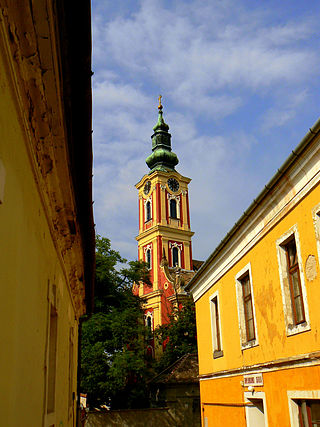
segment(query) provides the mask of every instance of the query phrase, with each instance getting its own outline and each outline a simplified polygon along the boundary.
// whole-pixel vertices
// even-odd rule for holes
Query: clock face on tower
[[[151,187],[151,183],[152,182],[148,181],[145,183],[144,190],[144,194],[147,195],[150,191]]]
[[[179,182],[174,178],[169,178],[167,182],[168,184],[169,189],[174,192],[178,191],[179,189]]]

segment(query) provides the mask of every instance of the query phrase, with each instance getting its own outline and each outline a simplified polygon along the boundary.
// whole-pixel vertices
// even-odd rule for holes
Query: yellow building
[[[94,237],[91,188],[92,161],[91,130],[91,55],[90,1],[80,3],[75,11],[72,3],[57,1],[0,0],[0,231],[1,235],[0,282],[1,295],[0,330],[0,424],[5,427],[76,426],[77,386],[77,361],[79,317],[91,308],[94,265]]]
[[[188,185],[192,179],[183,176],[175,170],[178,160],[176,154],[171,151],[171,136],[168,131],[170,127],[164,122],[161,102],[159,108],[158,122],[153,129],[152,142],[152,154],[145,160],[150,170],[136,185],[139,196],[139,235],[137,235],[139,259],[147,262],[150,272],[151,286],[142,283],[133,290],[144,300],[145,316],[146,325],[153,331],[157,326],[168,323],[173,306],[181,306],[184,300],[188,297],[180,283],[188,281],[194,273],[193,268],[191,238],[194,233],[190,230],[189,195]],[[147,348],[152,357],[157,350],[152,337]]]
[[[320,119],[306,135],[284,164],[210,256],[187,287],[191,291],[196,304],[202,422],[203,426],[217,427],[221,426],[277,427],[281,426],[308,427],[320,425],[320,316],[319,312],[320,290],[319,262],[320,258]]]

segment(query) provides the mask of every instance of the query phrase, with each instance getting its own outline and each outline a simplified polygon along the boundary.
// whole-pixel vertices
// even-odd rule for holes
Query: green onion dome
[[[174,170],[176,166],[179,162],[177,155],[171,151],[171,135],[168,131],[170,127],[164,122],[161,102],[159,102],[158,112],[158,120],[156,124],[153,129],[155,133],[151,136],[152,142],[152,154],[146,158],[146,162],[151,171],[160,170],[165,171],[170,170]]]

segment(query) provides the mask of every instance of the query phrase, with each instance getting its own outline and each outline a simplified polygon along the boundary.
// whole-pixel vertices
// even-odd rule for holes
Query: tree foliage
[[[185,354],[198,352],[197,351],[196,321],[195,316],[195,307],[193,301],[190,299],[185,302],[182,307],[174,309],[170,315],[170,319],[168,323],[157,328],[155,332],[156,338],[160,344],[163,344],[164,350],[162,355],[156,363],[155,368],[159,373],[160,372],[165,369]]]
[[[145,406],[145,383],[148,372],[145,361],[145,345],[144,338],[146,334],[141,306],[141,300],[132,294],[132,286],[134,282],[143,281],[150,284],[149,274],[145,264],[137,261],[131,261],[122,268],[118,266],[126,262],[118,252],[112,249],[109,239],[97,235],[96,247],[95,311],[93,315],[82,324],[81,354],[81,390],[88,394],[88,399],[90,406],[98,406],[105,403],[113,408],[120,408]]]

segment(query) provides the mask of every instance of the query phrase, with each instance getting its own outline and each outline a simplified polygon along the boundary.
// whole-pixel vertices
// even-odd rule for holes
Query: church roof
[[[158,116],[158,120],[156,124],[153,129],[155,131],[151,137],[152,141],[152,154],[146,158],[146,162],[151,171],[150,170],[150,174],[156,170],[166,171],[170,171],[175,170],[175,167],[179,162],[177,155],[171,150],[171,135],[168,131],[169,127],[165,122],[163,118],[163,107],[161,104],[161,96],[159,97]]]

